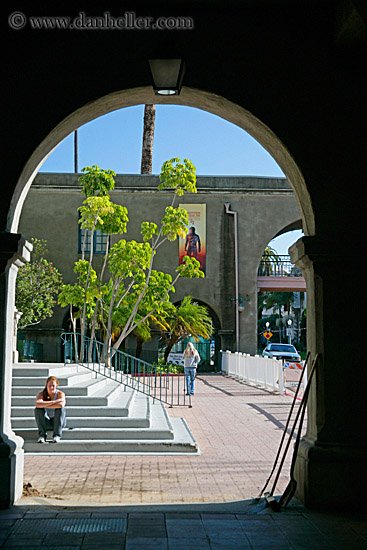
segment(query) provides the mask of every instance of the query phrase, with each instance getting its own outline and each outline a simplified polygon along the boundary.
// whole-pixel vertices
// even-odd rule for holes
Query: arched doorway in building
[[[173,346],[168,357],[174,359],[181,358],[182,355],[188,342],[192,342],[198,351],[201,359],[198,369],[198,373],[216,372],[220,372],[220,351],[222,348],[221,323],[217,314],[213,308],[200,300],[194,298],[193,301],[199,305],[205,307],[211,319],[213,332],[209,338],[200,337],[194,338],[190,333],[180,338]],[[167,339],[163,338],[161,340],[162,351],[164,351],[165,346],[167,343]],[[180,305],[181,301],[175,303],[176,307]]]
[[[304,360],[306,353],[306,283],[302,271],[293,264],[288,252],[291,245],[303,236],[300,221],[289,225],[277,233],[265,247],[264,253],[259,262],[258,273],[258,349],[260,354],[268,344],[273,342],[293,344]]]
[[[254,116],[243,108],[215,95],[204,91],[187,88],[177,97],[158,99],[149,88],[138,88],[129,90],[124,90],[99,99],[73,113],[52,131],[39,146],[29,159],[21,174],[14,193],[8,217],[7,229],[13,233],[17,232],[20,214],[25,198],[39,167],[59,142],[81,125],[101,115],[126,106],[156,102],[186,105],[209,111],[220,116],[242,128],[253,136],[271,154],[287,177],[296,195],[302,216],[302,223],[306,235],[312,235],[314,231],[314,216],[312,206],[305,181],[296,163],[278,138]],[[7,306],[11,309],[14,303],[15,285],[15,277],[8,278],[8,297]],[[16,464],[18,471],[14,471],[14,477],[22,475],[22,462]],[[12,337],[12,326],[8,326],[6,336],[9,341]],[[20,442],[14,439],[15,446],[19,447]],[[12,437],[10,429],[9,439]],[[15,499],[20,496],[15,494]]]

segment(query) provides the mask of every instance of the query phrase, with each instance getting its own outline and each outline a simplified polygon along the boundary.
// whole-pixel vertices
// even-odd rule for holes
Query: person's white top
[[[192,354],[188,355],[184,354],[184,368],[196,368],[199,362],[200,362],[200,358],[199,353],[195,350],[196,351]]]

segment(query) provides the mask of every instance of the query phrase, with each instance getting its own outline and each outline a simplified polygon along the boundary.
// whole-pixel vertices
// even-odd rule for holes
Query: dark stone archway
[[[186,58],[188,68],[182,93],[173,102],[200,108],[219,115],[249,132],[273,156],[291,183],[299,204],[305,236],[292,249],[293,260],[304,270],[308,291],[308,347],[312,354],[321,353],[321,360],[311,392],[307,434],[302,443],[297,464],[298,497],[310,507],[347,508],[363,505],[366,492],[365,477],[366,448],[364,418],[364,346],[351,350],[351,342],[355,341],[354,323],[345,323],[345,315],[355,301],[355,276],[350,267],[362,248],[362,233],[355,222],[366,217],[360,191],[364,175],[364,112],[366,92],[360,78],[365,64],[365,14],[358,1],[286,2],[214,2],[209,11],[207,2],[200,1],[186,5],[195,24],[191,30],[165,30],[37,30],[32,28],[27,14],[25,28],[16,30],[9,25],[4,35],[7,46],[7,87],[9,98],[3,121],[5,134],[2,199],[0,206],[2,271],[0,290],[1,315],[0,324],[1,360],[0,402],[1,406],[0,457],[1,482],[0,506],[7,506],[20,496],[22,469],[21,441],[16,439],[10,428],[10,394],[14,291],[17,263],[27,255],[17,227],[24,198],[43,160],[64,137],[89,120],[123,106],[158,102],[151,89],[146,63],[147,58],[173,57]],[[139,10],[154,17],[183,14],[183,3],[158,1],[139,5]],[[136,11],[136,2],[124,2],[124,10]],[[351,393],[345,389],[351,373],[355,382]]]

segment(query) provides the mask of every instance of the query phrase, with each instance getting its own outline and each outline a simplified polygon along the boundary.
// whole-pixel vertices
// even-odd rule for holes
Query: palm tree
[[[147,321],[138,326],[133,332],[133,333],[136,337],[136,347],[135,356],[139,359],[142,352],[143,344],[151,339],[151,333],[149,324],[149,320],[147,320]]]
[[[173,307],[165,321],[169,331],[169,335],[167,339],[167,344],[164,355],[165,362],[167,362],[169,353],[174,345],[180,340],[190,335],[196,340],[199,340],[199,337],[209,338],[213,331],[211,318],[207,311],[207,308],[193,301],[191,296],[186,296],[178,307]]]
[[[277,253],[275,249],[274,249],[269,246],[267,246],[264,251],[260,262],[259,271],[259,276],[267,275],[271,275],[275,266],[278,266],[281,261],[280,257]]]
[[[142,149],[141,170],[141,174],[151,174],[152,170],[153,142],[154,137],[155,117],[155,105],[149,104],[145,105],[144,117],[143,140]]]
[[[143,344],[151,339],[151,323],[157,323],[156,317],[153,315],[147,319],[136,327],[131,333],[136,336],[136,344],[135,357],[139,358],[142,352]],[[121,318],[120,323],[113,326],[112,339],[112,343],[116,342],[121,333]]]

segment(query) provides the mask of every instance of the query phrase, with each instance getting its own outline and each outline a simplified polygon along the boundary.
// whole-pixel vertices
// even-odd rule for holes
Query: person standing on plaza
[[[200,356],[193,344],[189,342],[186,347],[184,354],[184,372],[186,379],[186,395],[194,395],[194,383],[198,364],[200,361]]]
[[[39,437],[37,442],[45,444],[48,430],[53,430],[53,442],[58,443],[61,438],[63,429],[66,425],[66,420],[65,403],[66,405],[65,395],[62,391],[57,389],[59,382],[55,376],[50,376],[46,382],[45,388],[37,394],[35,404],[35,417],[38,429]]]

